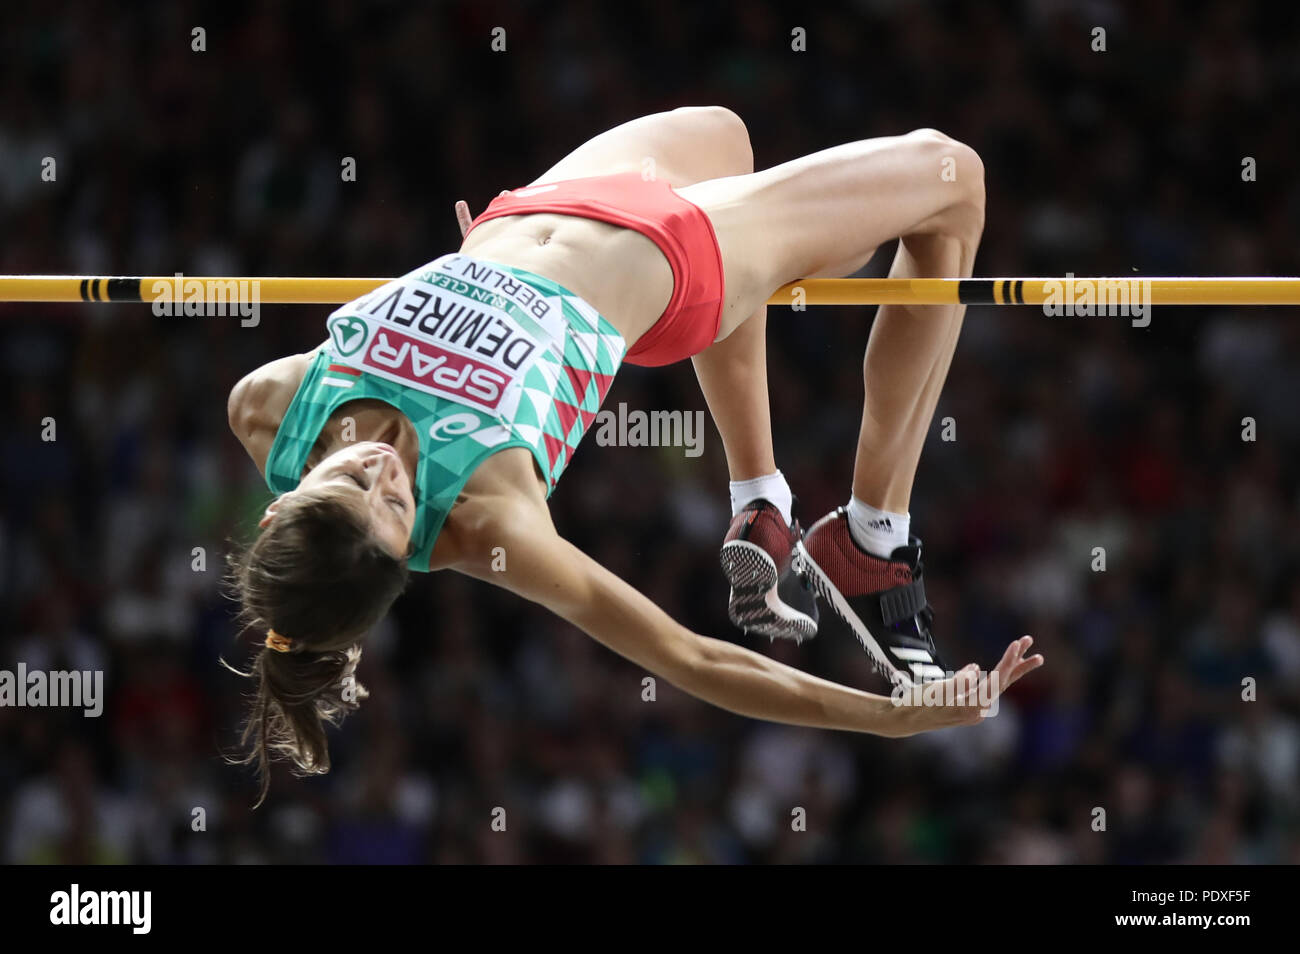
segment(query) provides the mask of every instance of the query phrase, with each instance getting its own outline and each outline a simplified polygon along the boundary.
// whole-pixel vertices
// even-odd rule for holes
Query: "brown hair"
[[[365,633],[380,621],[407,584],[407,563],[392,556],[373,538],[365,518],[338,493],[324,488],[302,491],[283,497],[272,521],[248,547],[236,550],[230,557],[229,587],[241,605],[240,617],[245,632],[252,628],[260,641],[270,629],[292,641],[288,653],[259,646],[248,671],[225,667],[256,682],[240,742],[246,754],[227,759],[234,764],[255,764],[261,781],[259,806],[269,790],[269,763],[276,758],[290,759],[297,775],[325,774],[330,768],[325,723],[336,725],[368,695],[354,677]]]

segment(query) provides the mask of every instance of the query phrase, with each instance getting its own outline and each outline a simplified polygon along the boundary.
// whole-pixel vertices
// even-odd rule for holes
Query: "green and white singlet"
[[[309,454],[329,416],[348,401],[375,398],[405,413],[418,430],[420,449],[413,490],[417,506],[410,569],[427,572],[435,540],[464,483],[486,456],[511,446],[529,446],[548,485],[548,497],[598,411],[627,349],[619,332],[582,299],[553,282],[527,271],[450,253],[335,310],[327,320],[328,337],[301,382],[277,432],[266,466],[267,485],[278,495],[296,488]]]

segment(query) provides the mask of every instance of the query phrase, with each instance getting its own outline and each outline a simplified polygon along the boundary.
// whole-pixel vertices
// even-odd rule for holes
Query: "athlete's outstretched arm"
[[[459,550],[480,555],[460,562],[456,569],[505,588],[550,609],[614,651],[700,699],[739,714],[775,722],[900,737],[938,728],[976,723],[995,695],[1044,662],[1041,656],[1023,657],[1033,640],[1026,636],[1010,645],[996,671],[996,680],[986,687],[976,684],[977,668],[973,665],[954,676],[969,703],[945,706],[897,706],[890,698],[861,691],[821,679],[729,642],[697,635],[674,621],[653,602],[556,534],[545,509],[529,501],[504,497],[476,502],[477,520],[462,521],[462,539],[474,541]],[[491,570],[493,547],[502,547],[505,569]]]

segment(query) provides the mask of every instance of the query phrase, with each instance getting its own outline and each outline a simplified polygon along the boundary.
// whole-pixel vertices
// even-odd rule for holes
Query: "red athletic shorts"
[[[568,180],[517,189],[493,200],[469,228],[489,219],[517,214],[556,213],[589,218],[636,230],[654,241],[668,259],[674,276],[674,292],[663,314],[651,328],[633,344],[624,359],[629,363],[646,366],[666,365],[694,355],[710,345],[717,336],[724,297],[724,277],[720,249],[710,220],[700,208],[677,194],[665,181],[643,179],[639,172]]]

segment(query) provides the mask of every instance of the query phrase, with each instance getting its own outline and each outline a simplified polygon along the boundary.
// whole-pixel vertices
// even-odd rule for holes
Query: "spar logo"
[[[495,412],[511,380],[509,376],[486,362],[445,349],[434,343],[424,342],[390,329],[377,331],[361,361],[364,366],[400,382],[416,386],[450,398],[457,403],[468,404]],[[525,356],[537,346],[527,339],[519,338],[528,348]]]
[[[351,316],[337,316],[328,322],[329,333],[336,350],[342,357],[349,357],[357,353],[365,346],[369,332],[366,322],[359,318]]]

